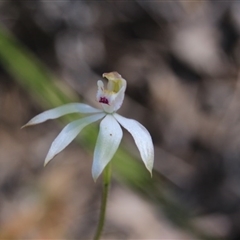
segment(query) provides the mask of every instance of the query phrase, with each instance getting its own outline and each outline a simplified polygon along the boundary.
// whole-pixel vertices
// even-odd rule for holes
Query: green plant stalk
[[[106,212],[108,196],[110,186],[111,178],[111,167],[110,162],[105,168],[103,174],[103,188],[101,204],[100,214],[98,224],[94,238],[94,240],[100,240],[100,239],[103,229],[105,221]]]

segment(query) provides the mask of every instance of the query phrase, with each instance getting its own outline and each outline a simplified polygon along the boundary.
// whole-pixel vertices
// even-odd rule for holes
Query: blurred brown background
[[[146,126],[152,136],[155,146],[155,176],[160,176],[163,185],[158,187],[170,198],[177,202],[189,214],[190,222],[211,239],[240,239],[240,76],[239,72],[240,46],[239,36],[240,30],[240,3],[236,1],[75,1],[15,1],[0,1],[0,21],[3,27],[13,34],[20,42],[43,62],[57,77],[59,86],[64,82],[88,103],[95,105],[96,82],[104,72],[117,71],[128,81],[125,101],[120,112],[127,117],[136,119]],[[97,223],[101,189],[101,182],[94,183],[90,174],[92,155],[74,142],[43,169],[43,161],[51,143],[61,128],[54,120],[32,128],[20,130],[20,127],[36,114],[44,110],[17,81],[10,76],[4,67],[0,66],[0,239],[91,239]],[[186,229],[183,219],[176,223],[170,209],[165,209],[164,205],[158,206],[114,179],[111,190],[104,239],[201,239]],[[130,136],[126,132],[123,142],[133,154],[139,155]]]

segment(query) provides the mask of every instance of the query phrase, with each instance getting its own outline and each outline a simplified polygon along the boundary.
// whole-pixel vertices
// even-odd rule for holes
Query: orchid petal
[[[54,140],[46,157],[44,165],[45,165],[56,155],[68,146],[80,132],[83,128],[91,123],[96,121],[104,117],[106,115],[103,113],[98,113],[100,114],[95,114],[72,122],[65,126],[58,136]]]
[[[92,175],[95,182],[98,177],[99,177],[103,170],[112,158],[118,148],[122,138],[123,133],[121,128],[119,124],[116,120],[112,115],[106,115],[106,117],[101,121],[100,126],[100,130],[94,152],[94,157],[92,169]]]
[[[133,137],[136,144],[138,148],[142,159],[146,167],[152,176],[152,171],[154,159],[154,151],[152,139],[149,133],[145,127],[141,124],[135,120],[126,118],[121,116],[121,115],[115,113],[113,115],[117,120]]]
[[[126,86],[127,86],[126,82],[124,79],[123,85],[122,87],[116,95],[114,100],[113,103],[113,107],[114,105],[113,110],[114,112],[118,110],[122,105],[125,95]]]
[[[46,121],[50,119],[55,119],[64,115],[72,113],[98,113],[102,112],[102,110],[94,108],[86,104],[78,103],[69,103],[71,104],[66,104],[62,106],[52,109],[45,111],[41,113],[33,118],[26,124],[21,128],[28,126],[38,124]]]

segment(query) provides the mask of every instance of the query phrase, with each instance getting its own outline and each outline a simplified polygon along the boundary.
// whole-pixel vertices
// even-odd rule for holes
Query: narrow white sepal
[[[86,104],[78,103],[69,103],[71,104],[66,104],[62,106],[52,109],[45,111],[41,113],[33,118],[26,124],[21,128],[23,128],[27,126],[38,124],[46,121],[50,119],[55,119],[64,115],[72,113],[98,113],[102,112],[102,110],[94,108]]]
[[[123,133],[121,128],[119,124],[116,120],[112,115],[106,115],[106,117],[101,121],[99,134],[97,140],[96,146],[94,152],[93,164],[92,169],[92,175],[95,182],[99,176],[112,158],[118,148],[122,138]]]
[[[68,146],[80,132],[83,128],[91,123],[96,121],[104,117],[106,113],[98,113],[100,114],[95,114],[72,122],[65,126],[63,129],[55,139],[52,143],[49,151],[46,157],[45,161],[44,166],[60,152]]]
[[[130,132],[130,133],[133,137],[136,144],[139,150],[142,159],[146,167],[152,176],[152,171],[154,160],[154,149],[152,139],[147,129],[141,124],[135,120],[126,118],[116,113],[112,115],[117,119],[117,120],[126,130]]]

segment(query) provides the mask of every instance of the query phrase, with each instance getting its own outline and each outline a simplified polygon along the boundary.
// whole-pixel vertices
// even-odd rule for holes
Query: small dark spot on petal
[[[109,102],[107,98],[105,97],[100,97],[99,103],[100,102],[101,103],[108,104]]]

